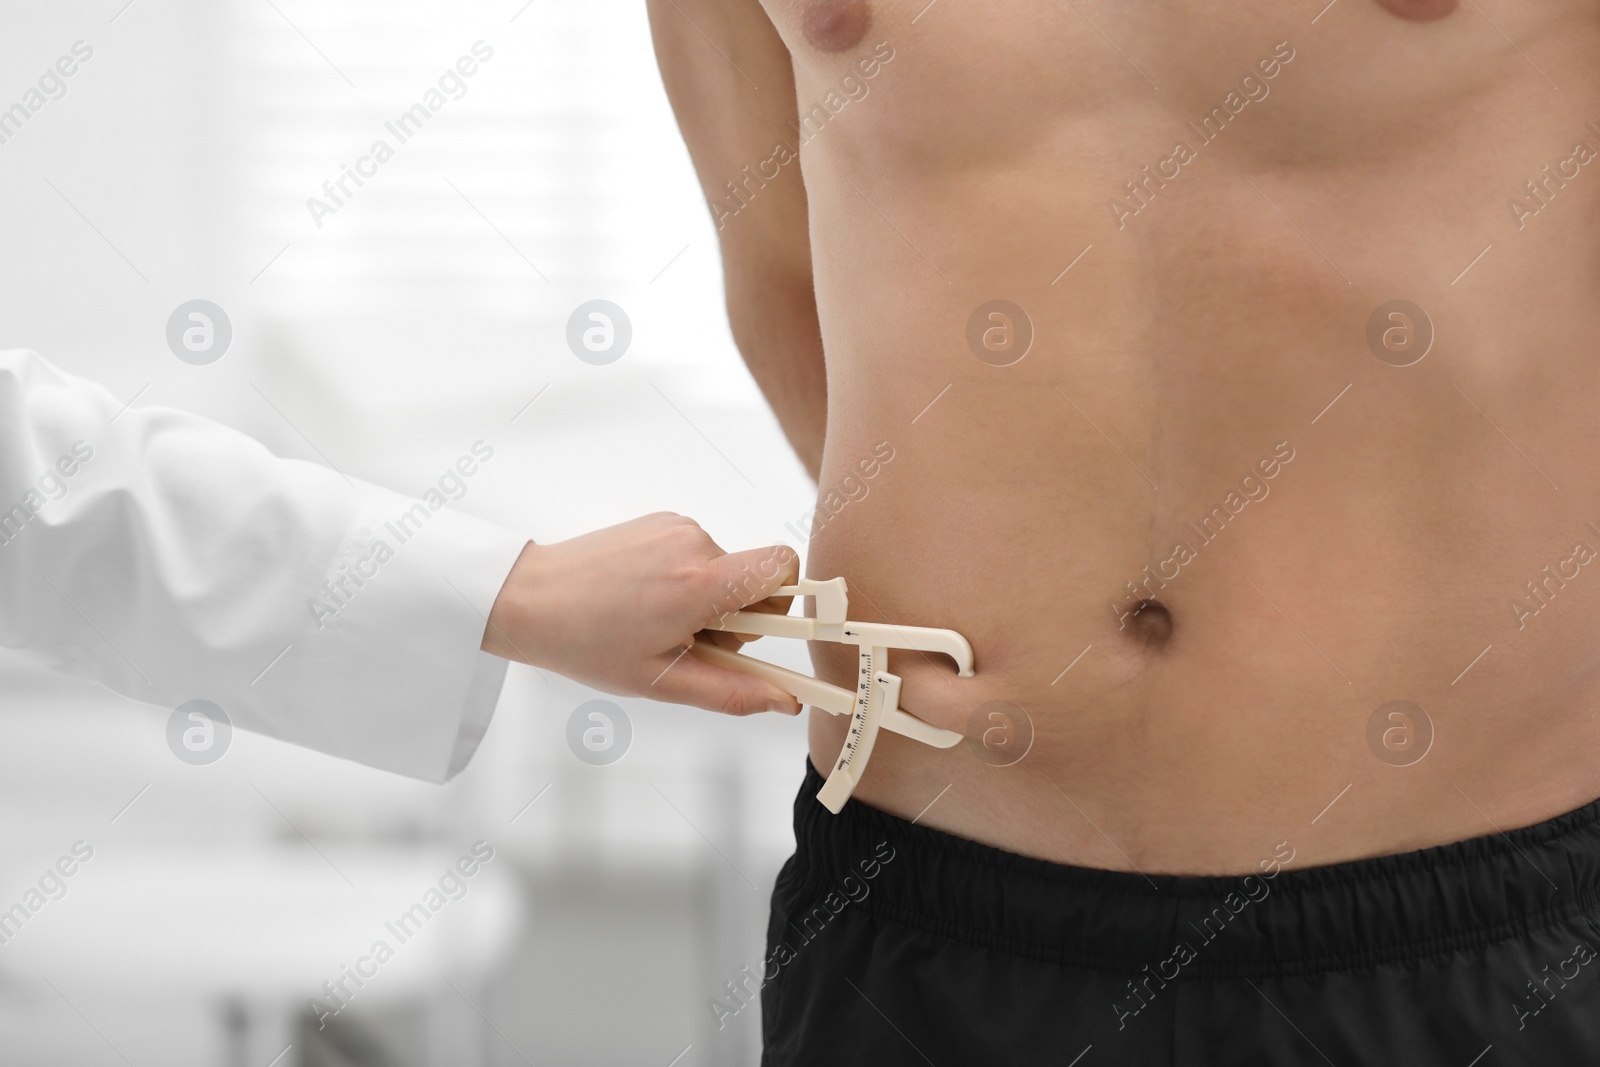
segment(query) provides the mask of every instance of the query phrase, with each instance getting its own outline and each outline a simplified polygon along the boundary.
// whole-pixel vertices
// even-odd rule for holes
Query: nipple
[[[1128,628],[1134,639],[1141,642],[1151,650],[1158,651],[1167,644],[1173,629],[1173,621],[1169,609],[1157,600],[1145,599],[1136,605],[1128,621]]]
[[[1400,18],[1415,21],[1430,21],[1446,17],[1456,10],[1459,0],[1377,0],[1380,6]]]
[[[802,31],[805,38],[812,46],[823,52],[837,53],[849,50],[860,42],[870,27],[872,19],[871,8],[868,0],[810,0],[802,19]]]

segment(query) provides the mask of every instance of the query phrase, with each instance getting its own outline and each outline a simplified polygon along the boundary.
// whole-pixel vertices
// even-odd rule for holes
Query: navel
[[[1134,640],[1141,642],[1145,647],[1153,651],[1160,651],[1170,640],[1173,629],[1173,619],[1169,609],[1158,600],[1146,599],[1139,602],[1128,620],[1128,628]]]
[[[810,0],[802,18],[802,31],[807,42],[821,51],[835,53],[848,51],[860,42],[870,28],[872,16],[869,0]]]
[[[1398,17],[1413,21],[1430,21],[1446,17],[1455,11],[1460,0],[1377,0],[1379,5]]]

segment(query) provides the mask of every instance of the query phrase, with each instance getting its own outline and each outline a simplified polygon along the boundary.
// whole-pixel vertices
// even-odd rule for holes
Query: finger
[[[777,545],[726,554],[710,561],[720,594],[719,609],[726,611],[740,610],[767,600],[782,586],[792,584],[798,579],[798,555],[787,546]],[[780,610],[787,612],[789,606],[785,602]],[[766,610],[777,610],[776,604]]]
[[[731,651],[738,652],[744,643],[754,638],[749,636],[714,630],[705,630],[697,634],[697,638],[709,640],[719,647]]]
[[[756,677],[709,664],[690,654],[683,654],[657,678],[648,695],[652,698],[699,707],[706,710],[741,716],[771,710],[793,715],[800,712],[800,704],[793,696]]]

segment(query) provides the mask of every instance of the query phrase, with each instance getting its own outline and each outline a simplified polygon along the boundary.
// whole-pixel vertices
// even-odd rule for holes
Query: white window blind
[[[560,4],[537,0],[518,15],[517,4],[479,2],[444,5],[413,0],[254,0],[233,5],[236,114],[243,122],[238,156],[243,246],[283,254],[256,281],[265,309],[282,316],[383,314],[399,308],[526,318],[553,313],[552,298],[567,287],[606,287],[628,217],[627,190],[609,177],[622,170],[615,156],[640,116],[618,105],[619,72],[594,54],[607,4]],[[313,197],[332,208],[317,227],[306,202]],[[364,159],[368,173],[359,187],[346,173]],[[370,151],[380,141],[393,156],[380,164]],[[654,76],[648,68],[628,73],[641,82]],[[344,191],[324,188],[345,176]]]

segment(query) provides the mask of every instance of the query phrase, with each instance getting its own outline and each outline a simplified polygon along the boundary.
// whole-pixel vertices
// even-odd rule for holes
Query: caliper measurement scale
[[[730,632],[857,645],[858,649],[858,677],[855,692],[703,641],[697,641],[693,653],[705,661],[766,679],[804,703],[851,719],[844,744],[817,800],[837,815],[864,773],[880,727],[939,748],[951,748],[962,740],[962,734],[930,725],[899,707],[901,679],[887,671],[889,649],[894,648],[940,653],[953,659],[961,677],[973,676],[973,653],[964,636],[952,630],[849,621],[846,581],[841,577],[825,581],[802,579],[797,584],[779,588],[773,596],[812,597],[816,606],[813,618],[747,611],[732,612],[708,628]]]

